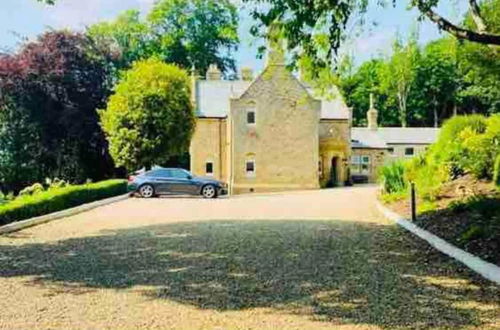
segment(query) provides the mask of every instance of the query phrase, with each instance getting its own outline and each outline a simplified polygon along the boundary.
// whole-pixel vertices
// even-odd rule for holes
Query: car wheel
[[[211,185],[207,185],[202,188],[202,196],[205,198],[216,198],[217,196],[217,191],[215,186]]]
[[[146,184],[142,186],[141,186],[139,190],[140,195],[144,198],[150,198],[154,197],[155,191],[154,193],[154,188],[152,185]]]

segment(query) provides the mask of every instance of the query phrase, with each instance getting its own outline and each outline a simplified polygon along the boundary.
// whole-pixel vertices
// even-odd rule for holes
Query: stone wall
[[[318,152],[319,138],[318,134],[320,117],[320,102],[312,98],[292,74],[288,71],[284,65],[270,65],[264,71],[240,98],[231,100],[231,111],[229,120],[231,124],[231,149],[228,160],[232,171],[231,181],[234,193],[289,190],[296,189],[313,189],[319,187],[318,164],[319,159]],[[256,111],[256,125],[247,125],[247,112],[250,108]],[[255,175],[251,176],[247,174],[245,165],[247,160],[255,160]]]
[[[387,151],[384,149],[374,149],[352,148],[352,156],[370,156],[370,160],[369,173],[367,174],[369,183],[373,183],[377,182],[378,176],[378,171],[380,167],[384,166],[387,156]],[[350,173],[353,175],[358,175],[355,173]],[[350,164],[350,159],[349,162]]]
[[[196,122],[196,126],[194,134],[192,138],[190,147],[191,163],[191,170],[193,174],[200,176],[206,176],[206,162],[213,162],[214,178],[227,182],[228,178],[226,164],[226,154],[227,150],[226,133],[227,122],[225,118],[198,118]]]

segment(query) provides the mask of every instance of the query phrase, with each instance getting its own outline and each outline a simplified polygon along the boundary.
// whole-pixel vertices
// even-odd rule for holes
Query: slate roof
[[[252,83],[249,81],[237,81],[215,80],[206,81],[201,80],[197,81],[196,96],[196,102],[197,106],[196,113],[198,117],[210,117],[223,118],[228,115],[230,107],[230,99],[240,97]]]
[[[381,127],[375,130],[363,127],[354,127],[351,132],[352,136],[352,148],[386,148],[391,145],[400,144],[431,144],[436,141],[439,133],[439,128],[417,127],[404,128],[400,127]]]
[[[351,132],[352,148],[364,148],[383,149],[387,148],[387,144],[378,133],[378,130],[372,130],[365,128],[352,128]]]
[[[207,80],[197,80],[196,97],[196,102],[197,106],[196,113],[197,117],[208,117],[223,118],[228,115],[230,108],[230,98],[239,98],[248,88],[252,82],[248,81]],[[313,96],[316,99],[321,101],[321,119],[349,119],[349,112],[348,108],[337,89],[333,90],[339,96],[329,100],[329,99]],[[312,90],[306,88],[309,93],[313,95]]]
[[[307,88],[308,92],[312,96],[316,99],[321,101],[321,119],[343,119],[347,120],[350,116],[350,112],[340,92],[336,86],[332,86],[330,93],[332,96],[331,98],[327,98],[316,95],[311,88]]]

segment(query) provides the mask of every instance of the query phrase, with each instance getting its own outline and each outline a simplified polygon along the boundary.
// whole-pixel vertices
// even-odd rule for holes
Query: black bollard
[[[412,221],[416,221],[417,218],[416,213],[416,200],[415,183],[413,182],[411,182],[411,217]]]

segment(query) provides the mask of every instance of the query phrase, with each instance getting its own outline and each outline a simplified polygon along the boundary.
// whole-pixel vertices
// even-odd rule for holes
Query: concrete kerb
[[[27,228],[50,222],[56,220],[74,215],[91,210],[95,208],[107,205],[124,200],[128,199],[130,194],[127,194],[118,196],[93,202],[85,204],[72,208],[57,212],[12,223],[0,227],[0,235],[15,232]]]
[[[400,226],[426,241],[432,246],[441,252],[460,262],[483,277],[500,285],[500,267],[497,266],[467,252],[453,245],[433,234],[417,226],[413,223],[405,219],[401,216],[385,207],[379,202],[377,202],[377,207],[382,214],[389,219],[395,222]]]

